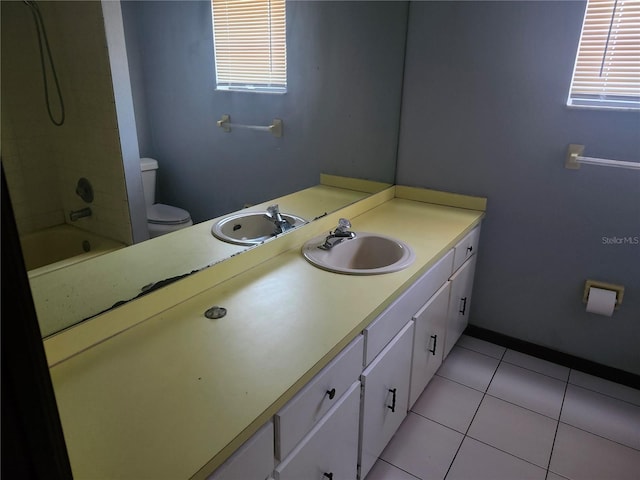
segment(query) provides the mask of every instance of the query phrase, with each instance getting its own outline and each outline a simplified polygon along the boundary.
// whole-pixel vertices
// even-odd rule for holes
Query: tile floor
[[[611,480],[640,479],[640,391],[467,336],[463,335],[411,410],[400,428],[367,476],[365,480],[483,480],[521,480],[528,479],[551,480]]]

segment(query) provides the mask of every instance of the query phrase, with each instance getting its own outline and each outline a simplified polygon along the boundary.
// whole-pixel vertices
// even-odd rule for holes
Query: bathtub
[[[30,278],[110,252],[126,246],[125,244],[77,228],[69,225],[59,225],[21,236],[20,241],[27,270]]]

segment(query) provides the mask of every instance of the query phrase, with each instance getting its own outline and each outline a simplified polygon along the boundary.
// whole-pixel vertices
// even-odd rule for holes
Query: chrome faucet
[[[273,222],[276,228],[274,234],[276,235],[287,231],[293,228],[289,221],[282,216],[279,210],[279,206],[276,204],[267,207],[267,214],[264,215],[265,218]]]
[[[76,221],[81,218],[90,216],[92,215],[92,211],[89,207],[85,207],[85,208],[78,210],[73,210],[71,211],[69,216],[71,221]]]
[[[340,218],[339,223],[335,230],[328,235],[325,240],[324,244],[318,246],[318,249],[329,250],[339,243],[346,239],[352,239],[356,237],[356,233],[349,230],[351,228],[351,224],[349,220],[344,218]]]

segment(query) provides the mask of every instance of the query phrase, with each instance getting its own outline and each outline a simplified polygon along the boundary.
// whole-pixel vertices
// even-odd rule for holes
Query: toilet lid
[[[188,222],[190,219],[190,214],[185,210],[172,206],[161,204],[153,204],[147,211],[147,219],[149,223],[157,224],[172,225],[180,224]]]

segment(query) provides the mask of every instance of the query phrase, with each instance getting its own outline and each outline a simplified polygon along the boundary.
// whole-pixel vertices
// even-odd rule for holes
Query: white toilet
[[[175,207],[155,202],[156,173],[158,168],[158,163],[155,159],[149,158],[141,158],[140,162],[147,215],[147,222],[150,239],[152,238],[193,225],[193,222],[188,211]]]

